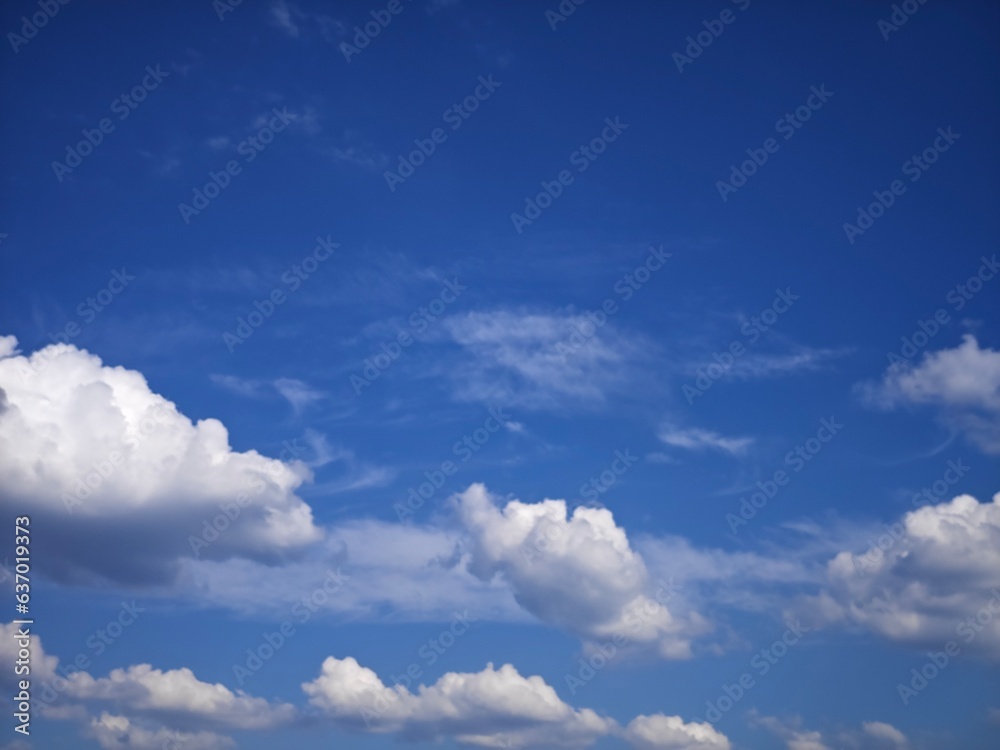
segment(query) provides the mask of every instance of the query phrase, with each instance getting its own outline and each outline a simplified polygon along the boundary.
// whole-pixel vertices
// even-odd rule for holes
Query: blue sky
[[[472,3],[467,0],[395,0],[390,3],[206,2],[96,7],[55,1],[4,6],[2,281],[0,300],[0,500],[5,523],[32,518],[33,714],[28,738],[6,717],[0,748],[378,748],[396,746],[719,748],[989,748],[1000,735],[1000,486],[1000,344],[997,337],[997,10],[988,3],[838,3],[829,7],[748,0],[674,4]],[[287,625],[273,657],[251,661]],[[13,571],[5,567],[1,588],[14,598]]]

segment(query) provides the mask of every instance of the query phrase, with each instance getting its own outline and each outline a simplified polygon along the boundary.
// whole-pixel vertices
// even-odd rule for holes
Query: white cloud
[[[487,312],[472,312],[445,319],[444,325],[447,335],[464,350],[463,357],[447,370],[455,383],[456,397],[462,400],[481,401],[539,409],[560,408],[568,404],[601,406],[610,392],[624,390],[634,379],[633,366],[644,358],[644,348],[636,341],[619,333],[611,335],[609,323],[596,328],[586,315],[569,313],[549,314],[500,310]]]
[[[183,748],[183,750],[228,750],[236,747],[235,742],[230,738],[210,732],[201,731],[196,733],[170,731],[163,727],[141,726],[123,716],[116,716],[103,711],[99,718],[92,718],[88,732],[104,750],[167,750],[171,748]]]
[[[485,581],[501,576],[522,608],[544,622],[567,629],[590,641],[600,641],[621,633],[633,644],[650,648],[667,658],[689,658],[692,639],[712,628],[697,612],[678,618],[664,604],[653,599],[657,584],[651,581],[642,557],[631,548],[625,531],[616,525],[609,509],[578,507],[568,516],[565,500],[546,500],[530,505],[513,499],[499,509],[483,485],[477,483],[453,498],[465,531],[468,548],[468,570]]]
[[[893,408],[903,405],[924,405],[936,407],[946,425],[965,434],[968,439],[988,454],[1000,454],[1000,351],[980,347],[974,335],[966,334],[957,347],[924,354],[919,364],[897,363],[889,368],[879,384],[865,383],[858,385],[859,394],[870,404],[884,408]]]
[[[78,701],[107,703],[128,712],[163,718],[198,720],[212,726],[239,729],[262,730],[286,725],[296,717],[296,710],[290,704],[271,704],[267,700],[250,696],[241,691],[234,692],[222,685],[202,682],[187,668],[163,671],[154,668],[147,664],[112,670],[107,677],[96,679],[84,671],[71,674],[65,696]]]
[[[466,746],[489,747],[582,748],[605,736],[621,736],[638,750],[730,750],[728,740],[706,723],[685,723],[680,717],[660,714],[636,717],[626,728],[588,708],[571,708],[540,676],[523,676],[509,663],[496,668],[491,663],[477,673],[446,672],[434,684],[421,686],[385,685],[373,671],[360,665],[353,657],[338,658],[326,657],[316,678],[301,685],[310,705],[337,727],[355,732],[394,733],[407,740],[430,741],[453,739]],[[164,671],[142,664],[112,670],[107,677],[95,678],[85,671],[69,674],[57,705],[41,712],[48,719],[69,719],[85,723],[84,731],[107,750],[156,750],[168,743],[199,750],[227,750],[234,746],[230,739],[206,730],[227,729],[259,732],[315,723],[315,718],[289,704],[272,702],[221,685],[202,682],[187,668]],[[59,660],[45,653],[40,641],[33,639],[33,674],[39,683],[53,680]],[[13,660],[14,624],[0,624],[0,658]],[[82,708],[88,704],[101,709],[100,718],[90,718]]]
[[[328,657],[323,664],[320,676],[302,686],[310,698],[310,703],[347,728],[400,733],[412,739],[433,740],[452,737],[465,744],[496,747],[502,737],[515,737],[536,746],[544,744],[571,747],[585,746],[613,729],[614,722],[600,717],[589,709],[575,710],[561,701],[556,692],[539,677],[523,677],[509,663],[495,670],[491,663],[480,673],[446,673],[434,685],[422,686],[416,694],[401,685],[386,687],[374,672],[359,665],[355,659]]]
[[[0,670],[0,685],[7,689],[15,685],[19,678],[15,675],[13,667],[18,658],[19,643],[14,639],[21,626],[10,623],[0,623],[0,663],[8,665],[8,669]],[[56,675],[55,671],[58,665],[58,657],[46,654],[39,636],[32,633],[29,638],[31,655],[31,677],[39,684],[50,680]]]
[[[729,750],[728,740],[706,724],[685,724],[679,717],[641,716],[623,731],[613,719],[602,717],[590,709],[575,709],[561,700],[553,688],[538,676],[523,677],[510,663],[495,669],[491,663],[479,673],[445,673],[435,684],[420,687],[414,692],[402,685],[386,686],[373,671],[360,665],[354,658],[327,657],[318,678],[302,685],[311,702],[337,725],[350,730],[398,734],[410,740],[437,741],[450,738],[464,745],[483,747],[582,748],[605,736],[622,734],[636,749],[667,748],[674,750]]]
[[[163,724],[233,729],[262,730],[287,726],[299,720],[299,713],[291,704],[270,702],[224,686],[201,681],[187,668],[162,671],[143,664],[112,670],[107,677],[96,678],[70,664],[60,668],[58,657],[46,653],[40,638],[31,635],[31,678],[36,688],[33,701],[36,711],[47,720],[70,720],[84,723],[84,733],[94,738],[106,750],[133,748],[147,750],[181,746],[195,750],[227,750],[235,746],[232,740],[209,731],[169,731]],[[14,663],[19,645],[16,636],[20,626],[3,622],[0,626],[0,659],[9,664]],[[102,712],[100,718],[91,718],[84,708],[88,704],[113,708],[115,713]],[[5,670],[0,677],[0,686],[12,690],[15,678],[12,670]],[[52,685],[60,685],[53,695]]]
[[[862,727],[863,731],[868,735],[874,738],[885,741],[898,748],[904,748],[908,746],[908,741],[906,737],[900,730],[889,724],[877,721],[871,722],[863,722]]]
[[[663,427],[659,433],[660,440],[670,446],[690,450],[715,449],[736,456],[745,454],[754,441],[751,437],[726,437],[712,431],[698,428],[692,428],[684,429],[667,425]]]
[[[461,540],[460,532],[431,526],[419,526],[369,520],[349,521],[327,529],[327,543],[307,559],[276,567],[239,558],[220,562],[185,560],[181,593],[244,613],[289,618],[295,605],[321,585],[331,571],[340,570],[345,581],[342,589],[321,605],[316,616],[343,620],[448,621],[454,612],[466,610],[481,620],[528,621],[502,581],[484,582],[470,575],[456,558],[455,551]]]
[[[1000,494],[985,504],[966,494],[947,502],[906,513],[901,520],[870,536],[873,547],[840,553],[828,563],[826,588],[818,596],[807,600],[800,608],[801,617],[820,622],[843,622],[860,625],[893,640],[941,649],[947,641],[954,640],[962,649],[1000,658]]]
[[[55,578],[88,582],[98,578],[130,582],[171,580],[177,561],[194,554],[190,538],[202,533],[205,523],[246,496],[240,516],[201,555],[217,559],[240,555],[275,562],[322,538],[322,533],[313,523],[311,509],[294,492],[312,474],[302,462],[288,463],[262,456],[255,451],[235,452],[229,447],[227,430],[217,419],[204,419],[193,424],[174,404],[152,391],[142,374],[120,367],[105,367],[98,357],[70,345],[52,345],[31,355],[0,358],[0,385],[8,406],[0,414],[0,498],[8,508],[21,508],[46,529],[38,565]]]
[[[552,499],[533,504],[511,501],[500,507],[482,485],[474,485],[453,499],[457,517],[440,516],[424,526],[357,519],[326,528],[326,545],[313,550],[307,559],[274,568],[248,560],[188,561],[183,565],[182,590],[220,606],[284,618],[302,597],[321,583],[329,568],[339,568],[348,579],[342,590],[323,604],[321,616],[350,620],[443,621],[464,610],[483,621],[536,621],[567,630],[591,645],[622,635],[628,640],[623,650],[659,653],[664,658],[688,658],[695,640],[711,631],[713,625],[697,611],[710,601],[741,608],[774,611],[776,603],[759,595],[761,586],[778,587],[786,584],[819,583],[823,568],[809,572],[795,562],[772,559],[749,553],[728,554],[720,550],[699,550],[679,538],[643,539],[643,553],[636,552],[608,510],[580,507],[568,515],[565,501]],[[649,555],[656,573],[650,576],[643,555]]]
[[[728,750],[731,746],[727,738],[707,723],[684,723],[680,717],[656,714],[649,716],[639,716],[630,722],[626,729],[625,737],[633,746],[641,750]]]
[[[762,716],[752,709],[749,715],[751,725],[762,727],[784,740],[787,750],[834,750],[822,732],[804,728],[800,717],[781,719],[770,716]],[[861,729],[846,729],[838,732],[835,748],[846,747],[859,749],[884,750],[889,747],[901,750],[909,747],[909,741],[903,733],[888,723],[877,721],[863,722]]]
[[[21,352],[17,346],[18,342],[15,336],[4,335],[6,336],[0,336],[0,359],[12,356]]]
[[[797,717],[783,721],[777,718],[768,716],[758,716],[755,711],[751,711],[751,723],[765,728],[785,741],[787,750],[833,750],[824,742],[821,732],[807,730],[802,727],[801,719]]]

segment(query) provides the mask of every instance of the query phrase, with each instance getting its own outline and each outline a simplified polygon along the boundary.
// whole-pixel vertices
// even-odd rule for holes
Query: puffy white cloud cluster
[[[590,641],[600,641],[621,633],[633,644],[653,648],[664,658],[689,658],[692,639],[712,628],[697,612],[676,618],[667,606],[669,587],[651,581],[642,557],[632,549],[625,531],[617,526],[609,509],[578,507],[569,515],[564,500],[546,500],[534,504],[511,500],[501,508],[482,484],[474,484],[454,499],[466,537],[469,571],[485,581],[500,575],[521,607],[542,621],[569,630]]]
[[[960,495],[951,501],[909,512],[898,522],[886,525],[882,533],[872,535],[867,550],[841,551],[827,565],[827,589],[804,608],[828,621],[846,621],[859,624],[891,639],[915,644],[940,646],[953,639],[959,646],[1000,658],[1000,493],[991,502],[981,503],[969,495]]]
[[[172,403],[152,391],[142,373],[104,365],[98,357],[70,345],[51,345],[27,357],[14,354],[16,341],[7,336],[1,348],[6,355],[0,361],[0,506],[28,514],[47,531],[39,540],[38,564],[53,577],[86,582],[101,578],[130,583],[170,580],[178,560],[196,555],[211,559],[240,556],[272,562],[321,538],[321,532],[313,523],[311,509],[294,492],[311,475],[304,464],[267,458],[254,451],[233,452],[224,426],[213,418],[192,423]],[[192,545],[192,537],[212,538],[208,546]],[[217,520],[226,508],[234,518],[226,524]],[[207,530],[212,524],[225,530],[214,535]]]
[[[707,724],[685,723],[678,716],[640,716],[623,729],[613,719],[602,717],[590,709],[575,709],[562,701],[551,686],[538,676],[524,677],[509,663],[497,669],[491,663],[479,673],[446,673],[433,685],[419,687],[415,692],[399,684],[387,688],[373,671],[360,665],[354,658],[326,658],[319,677],[302,685],[312,704],[338,725],[351,730],[379,733],[393,732],[407,739],[433,741],[449,738],[465,745],[484,747],[581,748],[609,735],[624,736],[635,748],[669,748],[673,750],[729,750],[728,740]]]
[[[289,726],[300,719],[300,712],[290,704],[272,702],[198,679],[190,669],[158,670],[143,664],[112,670],[106,677],[96,678],[72,665],[60,668],[58,657],[47,654],[41,640],[31,635],[31,676],[36,714],[46,720],[69,720],[81,723],[83,732],[108,750],[131,748],[142,750],[182,747],[197,750],[226,750],[236,746],[231,739],[208,729],[265,730]],[[14,637],[19,626],[4,622],[0,627],[0,658],[11,665],[16,657],[17,642]],[[5,670],[0,678],[0,687],[11,689],[15,677],[12,670]],[[87,712],[90,707],[100,707],[100,717],[93,717]]]
[[[190,669],[159,670],[145,664],[112,670],[106,677],[96,678],[87,672],[58,669],[58,659],[45,653],[40,639],[32,639],[33,678],[39,687],[59,676],[61,684],[56,700],[36,705],[46,720],[74,720],[106,750],[133,748],[150,750],[176,746],[201,750],[227,750],[235,744],[214,729],[265,731],[326,722],[336,727],[360,733],[396,734],[400,739],[426,741],[452,739],[464,745],[483,747],[583,748],[606,736],[622,736],[637,749],[666,748],[673,750],[729,750],[729,740],[706,724],[686,723],[678,716],[640,716],[624,727],[588,708],[572,708],[539,676],[522,676],[510,663],[497,668],[490,663],[480,673],[445,673],[432,686],[386,686],[375,673],[352,658],[326,657],[318,677],[301,685],[314,714],[285,703],[274,702],[199,680]],[[0,658],[14,659],[14,624],[0,625]],[[95,707],[101,713],[95,717],[87,712]]]
[[[162,727],[146,727],[139,725],[125,717],[102,712],[101,716],[91,720],[88,734],[93,737],[104,750],[170,750],[174,748],[189,750],[230,750],[236,747],[236,743],[230,738],[211,732],[175,732]]]
[[[82,702],[100,701],[134,713],[163,717],[182,716],[203,722],[207,725],[239,729],[264,729],[276,727],[291,722],[297,713],[290,704],[271,704],[266,699],[252,697],[241,691],[234,692],[223,685],[202,682],[187,668],[164,671],[158,670],[145,663],[122,669],[113,669],[107,677],[96,679],[84,671],[71,674],[65,694],[69,697]]]
[[[416,694],[401,685],[386,687],[374,672],[361,666],[352,658],[340,659],[329,657],[323,662],[321,676],[302,685],[312,704],[320,708],[329,716],[355,728],[359,725],[372,732],[394,732],[415,739],[435,739],[453,737],[462,743],[495,747],[502,737],[516,735],[525,742],[575,747],[587,744],[612,730],[614,722],[600,717],[589,709],[573,710],[539,677],[523,677],[509,664],[496,669],[490,664],[480,673],[446,673],[434,685],[422,686]]]
[[[649,716],[641,715],[632,720],[626,728],[625,737],[638,750],[729,750],[730,743],[727,737],[716,730],[709,723],[685,723],[680,717],[658,714]]]

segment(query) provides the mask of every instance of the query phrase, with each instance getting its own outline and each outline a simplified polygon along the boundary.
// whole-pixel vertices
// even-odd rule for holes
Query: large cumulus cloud
[[[500,507],[482,484],[474,484],[454,499],[467,538],[469,571],[485,581],[499,576],[506,582],[519,605],[544,622],[564,628],[589,641],[601,641],[620,634],[637,646],[646,646],[666,658],[688,658],[691,654],[692,640],[712,628],[706,620],[693,612],[679,618],[666,605],[671,595],[670,582],[653,582],[642,558],[631,546],[625,530],[618,526],[608,509],[579,507],[569,514],[565,500],[546,500],[534,504],[512,500]]]
[[[68,344],[51,345],[27,357],[15,353],[14,343],[5,338],[0,368],[0,503],[6,516],[27,515],[46,532],[37,536],[37,564],[55,578],[88,582],[100,578],[133,583],[171,580],[179,560],[197,555],[212,560],[240,556],[266,561],[277,560],[322,537],[309,507],[294,492],[311,475],[304,465],[231,449],[226,428],[215,418],[192,422],[165,398],[153,392],[140,372],[104,365],[98,357]],[[235,518],[216,539],[204,527],[225,509]],[[192,537],[212,538],[208,547],[192,543]]]
[[[906,513],[899,521],[885,525],[881,534],[872,534],[865,549],[842,551],[828,563],[826,588],[817,596],[808,599],[802,613],[814,619],[860,625],[890,639],[921,646],[938,646],[952,639],[964,648],[1000,659],[1000,494],[984,504],[969,495],[961,495],[947,502]]]

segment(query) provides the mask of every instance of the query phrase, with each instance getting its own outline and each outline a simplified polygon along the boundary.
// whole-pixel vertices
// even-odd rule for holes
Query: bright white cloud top
[[[226,428],[215,418],[192,423],[169,401],[151,390],[143,374],[120,367],[106,367],[98,357],[71,345],[53,344],[28,356],[11,355],[14,343],[7,341],[8,356],[0,360],[1,417],[0,422],[0,483],[5,504],[27,509],[48,529],[44,539],[53,552],[38,559],[55,578],[78,580],[101,577],[113,580],[162,581],[172,578],[178,559],[193,557],[220,559],[236,556],[275,561],[321,538],[321,531],[313,522],[311,508],[294,493],[311,475],[303,464],[264,457],[255,451],[233,452]]]
[[[828,622],[846,622],[861,625],[891,639],[914,644],[943,646],[951,639],[962,649],[986,654],[1000,660],[1000,493],[990,502],[982,503],[965,494],[949,502],[910,511],[898,522],[885,525],[883,533],[870,537],[868,549],[858,552],[842,551],[827,565],[828,588],[805,609]]]

